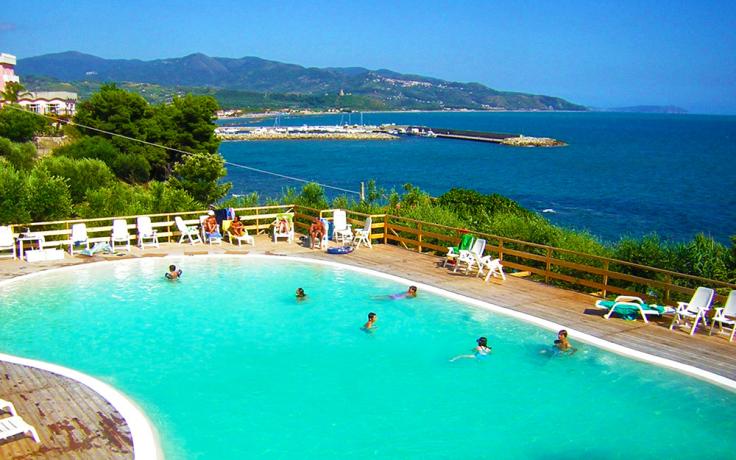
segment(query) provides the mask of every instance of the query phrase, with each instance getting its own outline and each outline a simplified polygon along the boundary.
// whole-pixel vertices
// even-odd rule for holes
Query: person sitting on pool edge
[[[488,342],[486,336],[481,336],[476,340],[477,346],[473,350],[473,354],[460,355],[455,357],[450,360],[451,363],[459,359],[469,359],[482,358],[490,354],[492,350],[490,346],[488,346]]]
[[[177,269],[176,265],[170,265],[169,268],[169,272],[165,273],[165,277],[170,280],[175,280],[180,278],[182,274],[182,270],[181,269]]]
[[[309,229],[311,249],[314,249],[316,241],[320,241],[326,233],[325,227],[323,223],[319,218],[315,216],[312,224]]]
[[[371,332],[374,328],[375,330],[375,323],[377,319],[377,314],[371,311],[368,315],[368,320],[364,325],[362,328],[365,332]]]
[[[303,300],[306,298],[306,294],[303,289],[303,288],[299,287],[301,288],[297,288],[296,292],[296,296],[297,300]]]
[[[578,350],[572,346],[568,340],[568,333],[565,329],[558,331],[558,338],[554,342],[555,347],[560,351],[565,353],[572,354]]]

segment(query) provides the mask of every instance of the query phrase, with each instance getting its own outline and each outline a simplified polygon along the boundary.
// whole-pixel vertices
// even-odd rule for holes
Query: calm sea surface
[[[519,201],[524,206],[542,213],[554,223],[570,228],[586,229],[605,240],[614,241],[624,235],[639,236],[653,232],[672,240],[687,240],[701,231],[725,243],[736,231],[736,170],[733,166],[736,152],[736,116],[622,114],[614,113],[365,113],[362,118],[365,124],[393,123],[512,133],[556,138],[570,143],[568,147],[548,149],[513,148],[483,143],[438,139],[404,137],[396,141],[267,141],[222,143],[221,152],[228,161],[358,191],[362,180],[376,179],[379,186],[389,189],[409,182],[437,196],[454,187],[470,188],[485,193],[498,193]],[[233,193],[240,194],[258,191],[262,197],[279,195],[286,186],[300,187],[299,183],[229,166],[228,180],[233,182]],[[352,114],[351,119],[344,115],[280,118],[280,125],[360,123],[360,114]],[[260,125],[273,126],[275,120],[265,120]]]

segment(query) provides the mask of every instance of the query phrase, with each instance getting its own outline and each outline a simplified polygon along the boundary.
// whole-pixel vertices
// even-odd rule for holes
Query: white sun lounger
[[[611,301],[603,299],[595,301],[596,307],[609,310],[604,316],[605,319],[610,319],[611,315],[618,309],[618,314],[631,314],[632,310],[637,311],[645,323],[649,322],[647,318],[648,315],[659,316],[676,312],[673,308],[666,306],[659,309],[652,305],[647,304],[644,300],[639,297],[633,296],[618,296],[615,300]]]
[[[709,334],[712,334],[714,328],[717,322],[720,324],[720,330],[723,331],[725,325],[731,327],[731,332],[729,341],[732,342],[736,333],[736,290],[731,290],[724,307],[715,309],[716,313],[713,318]]]
[[[0,399],[0,410],[2,410],[10,413],[12,415],[16,417],[17,413],[14,406],[12,402],[7,401],[3,399]]]
[[[35,428],[24,421],[21,417],[16,415],[6,418],[0,420],[0,440],[4,440],[20,434],[29,433],[37,443],[41,443],[37,432]]]
[[[702,287],[696,289],[690,302],[678,302],[678,306],[669,329],[672,330],[676,324],[679,326],[681,320],[687,321],[691,319],[692,325],[690,335],[694,334],[698,325],[701,321],[707,326],[707,320],[706,315],[711,305],[715,292],[712,288]]]

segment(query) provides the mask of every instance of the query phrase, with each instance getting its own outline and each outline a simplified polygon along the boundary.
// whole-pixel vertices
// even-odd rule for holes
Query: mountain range
[[[339,105],[343,108],[350,105],[373,109],[435,109],[526,110],[588,110],[584,107],[557,97],[495,90],[478,83],[459,83],[424,76],[403,74],[386,69],[372,70],[360,67],[345,67],[315,68],[267,60],[256,57],[230,58],[212,57],[198,53],[179,58],[150,60],[106,59],[74,51],[18,59],[16,72],[24,80],[32,76],[38,81],[46,81],[48,87],[65,81],[73,86],[95,85],[104,82],[122,82],[147,84],[170,89],[175,94],[192,87],[194,93],[214,95],[226,107],[236,101],[247,104]]]

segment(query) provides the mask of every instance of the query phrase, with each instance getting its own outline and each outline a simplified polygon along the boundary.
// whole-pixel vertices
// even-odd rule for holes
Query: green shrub
[[[84,158],[78,160],[63,156],[54,156],[45,158],[40,163],[44,167],[53,175],[68,179],[67,183],[69,187],[70,192],[73,203],[77,204],[84,201],[87,190],[92,190],[108,186],[116,180],[115,176],[108,166],[100,160]]]
[[[29,170],[33,167],[36,156],[36,148],[31,142],[20,143],[12,142],[8,139],[0,137],[0,156],[3,157],[18,170]]]
[[[29,214],[32,221],[48,221],[59,220],[67,218],[71,215],[72,209],[72,200],[67,183],[67,179],[52,175],[45,167],[41,166],[33,169],[29,175],[27,181],[27,194],[24,201]]]
[[[18,172],[10,163],[2,158],[0,158],[0,189],[3,193],[0,193],[0,225],[26,223],[30,221],[30,215],[25,206],[25,202],[27,195],[27,180],[23,173]]]

